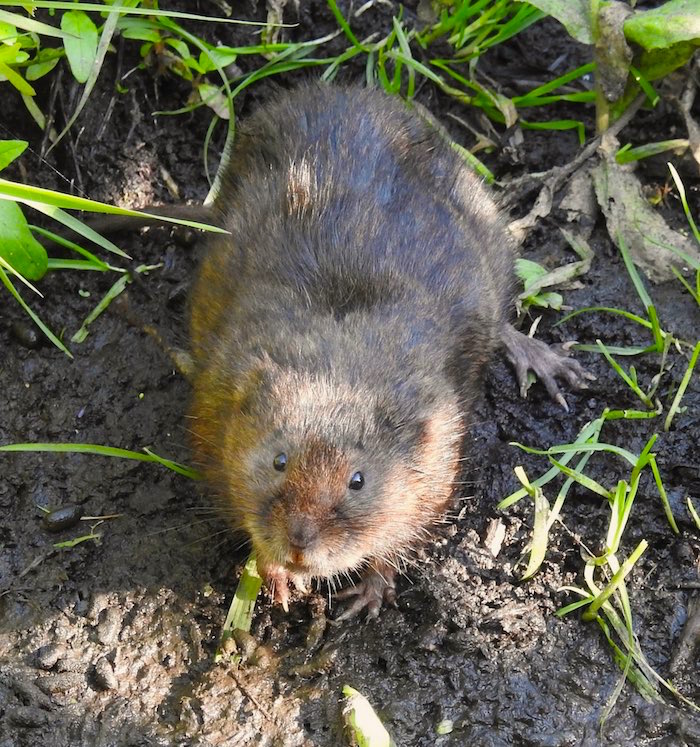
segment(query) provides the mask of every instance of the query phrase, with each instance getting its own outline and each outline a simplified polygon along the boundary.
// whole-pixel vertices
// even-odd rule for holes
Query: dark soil
[[[118,745],[343,745],[339,701],[342,684],[350,684],[369,698],[399,745],[684,745],[700,743],[700,719],[669,696],[660,704],[649,704],[627,683],[601,737],[599,718],[620,674],[600,628],[573,615],[562,620],[553,613],[573,598],[557,590],[565,584],[583,585],[580,540],[597,551],[607,528],[609,509],[585,489],[572,490],[563,513],[568,530],[556,525],[546,561],[534,580],[522,584],[520,559],[531,535],[532,507],[528,500],[499,515],[494,506],[518,486],[512,468],[522,463],[532,478],[546,469],[545,461],[508,445],[511,440],[542,446],[568,442],[606,407],[638,407],[633,396],[601,357],[582,354],[579,359],[598,377],[588,392],[567,394],[569,414],[557,407],[537,384],[522,401],[510,371],[501,360],[491,366],[467,445],[466,483],[449,520],[419,553],[420,567],[401,582],[397,609],[385,609],[377,622],[323,626],[327,590],[295,600],[288,615],[262,598],[251,631],[259,647],[251,662],[238,669],[212,661],[219,633],[245,557],[220,520],[198,510],[211,504],[204,487],[155,465],[87,455],[3,454],[0,497],[0,747]],[[97,320],[72,361],[49,345],[27,350],[18,340],[28,321],[7,293],[2,303],[0,389],[3,393],[0,442],[86,442],[154,452],[187,463],[188,384],[137,321],[152,324],[169,344],[186,344],[186,295],[200,251],[186,233],[155,229],[118,238],[138,262],[162,263]],[[2,137],[26,137],[34,150],[22,159],[27,175],[8,170],[9,177],[131,206],[172,200],[164,185],[165,168],[186,200],[201,200],[207,191],[200,152],[210,118],[205,110],[175,117],[152,115],[152,111],[182,106],[188,89],[180,80],[138,70],[126,79],[127,93],[113,94],[114,81],[136,63],[133,43],[112,55],[70,140],[40,160],[42,135],[3,85]],[[700,379],[695,375],[670,433],[661,433],[655,451],[682,533],[671,533],[651,478],[644,479],[623,544],[623,557],[644,537],[650,546],[627,580],[639,640],[652,666],[666,677],[697,584],[700,542],[684,507],[685,495],[699,499]],[[524,37],[488,54],[483,65],[508,94],[520,79],[547,80],[547,66],[561,54],[568,55],[562,71],[586,59],[554,23],[534,26]],[[40,283],[46,299],[31,301],[46,322],[69,338],[115,279],[101,274],[55,272]],[[641,313],[637,295],[602,224],[590,239],[597,256],[582,288],[564,293],[569,306],[612,305]],[[524,142],[502,136],[500,150],[485,159],[500,179],[568,162],[579,149],[575,134],[524,131]],[[545,313],[538,334],[548,341],[647,343],[638,327],[617,316],[586,313],[555,329],[557,314]],[[690,296],[675,283],[651,288],[662,324],[683,339],[697,340],[700,315]],[[654,113],[640,113],[625,136],[637,142],[684,135],[675,110],[662,102]],[[532,233],[523,254],[553,266],[571,260],[554,215]],[[483,118],[424,86],[418,96],[468,148],[474,141],[448,114],[455,114],[483,129]],[[661,424],[654,421],[619,421],[605,426],[604,439],[638,452]],[[93,520],[52,535],[45,530],[40,509],[79,505],[86,516],[119,516]],[[324,35],[335,25],[324,3],[302,3],[301,26],[288,32],[294,39]],[[237,115],[303,75],[255,84],[237,103]],[[692,657],[673,679],[686,696],[700,703],[700,663]],[[390,27],[391,9],[381,3],[352,24],[359,36]],[[667,407],[688,363],[675,350],[659,395]],[[612,456],[592,461],[594,478],[611,487],[626,474]],[[201,35],[231,44],[252,42],[252,30],[205,26]],[[76,91],[67,71],[56,83],[56,121],[71,109]],[[492,521],[502,521],[506,537],[496,558],[484,543]],[[635,360],[640,381],[647,382],[659,369],[656,355]],[[100,539],[57,550],[52,544],[89,533],[91,527]],[[683,172],[698,216],[698,171]],[[664,183],[660,161],[644,166],[650,184]],[[343,79],[362,78],[364,62],[341,70]],[[454,723],[452,734],[437,737],[436,726],[446,718]],[[261,19],[265,13],[251,2],[239,12]],[[260,61],[241,57],[241,67],[250,69]],[[680,216],[679,204],[672,200],[668,212]]]

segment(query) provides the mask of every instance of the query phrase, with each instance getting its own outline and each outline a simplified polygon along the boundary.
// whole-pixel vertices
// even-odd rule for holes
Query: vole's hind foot
[[[334,596],[338,600],[354,599],[349,607],[335,619],[335,622],[341,622],[352,619],[365,609],[367,610],[366,620],[377,619],[383,604],[396,606],[395,570],[382,564],[381,568],[371,568],[363,577],[359,583],[339,592]]]
[[[588,389],[587,381],[595,380],[595,376],[585,370],[578,361],[569,357],[573,341],[556,346],[550,346],[539,340],[530,337],[518,331],[511,324],[505,324],[502,331],[502,340],[507,358],[514,368],[522,397],[526,397],[528,388],[528,372],[532,370],[544,384],[551,398],[558,402],[567,412],[569,408],[559,388],[556,378],[564,379],[574,389]]]
[[[192,382],[195,368],[194,361],[191,355],[182,349],[171,345],[165,341],[156,327],[145,322],[141,315],[135,310],[130,302],[128,293],[124,293],[114,301],[113,307],[129,324],[145,333],[155,341],[157,345],[170,359],[176,370],[185,378]]]
[[[150,325],[143,325],[142,330],[154,339],[161,349],[170,359],[176,370],[185,378],[191,381],[194,374],[195,367],[192,356],[186,351],[170,345],[164,341],[158,331]]]

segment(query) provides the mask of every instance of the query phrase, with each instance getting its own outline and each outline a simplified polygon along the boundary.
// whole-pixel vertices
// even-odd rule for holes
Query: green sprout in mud
[[[608,718],[626,680],[630,681],[647,700],[658,700],[660,686],[696,710],[700,709],[678,692],[671,682],[660,677],[646,661],[634,632],[631,607],[624,580],[648,546],[643,539],[624,561],[617,559],[622,539],[639,487],[642,471],[648,468],[652,473],[666,517],[673,532],[679,532],[653,450],[659,434],[653,433],[639,455],[599,439],[604,423],[614,420],[651,420],[658,417],[664,409],[656,394],[662,377],[666,372],[666,358],[672,344],[679,350],[691,348],[690,359],[664,420],[664,430],[668,431],[681,403],[700,354],[700,341],[691,343],[677,339],[661,327],[655,306],[630,256],[623,238],[618,236],[617,241],[624,263],[645,312],[646,318],[621,309],[606,307],[591,307],[575,311],[559,323],[581,313],[602,312],[618,314],[646,329],[653,339],[647,347],[623,348],[605,345],[598,339],[596,346],[578,346],[584,349],[601,352],[625,384],[643,403],[647,410],[615,410],[606,408],[600,417],[585,426],[573,443],[538,449],[518,444],[512,444],[529,453],[546,456],[552,466],[549,470],[531,481],[520,466],[514,472],[522,486],[499,504],[498,509],[505,509],[528,495],[534,503],[533,533],[523,579],[531,578],[539,569],[546,556],[549,533],[555,522],[560,521],[563,505],[572,486],[577,484],[605,499],[610,507],[610,519],[602,553],[597,555],[585,547],[584,579],[587,589],[569,586],[562,588],[582,598],[558,611],[559,617],[584,607],[583,620],[598,622],[613,652],[613,656],[623,673],[602,714],[601,725]],[[631,472],[611,487],[602,485],[584,472],[590,458],[595,454],[607,453],[623,458],[631,467]],[[660,372],[653,378],[649,389],[645,391],[633,365],[626,371],[611,354],[612,349],[618,356],[655,352],[661,357]],[[565,478],[551,507],[543,488],[560,475]],[[695,507],[689,497],[687,503],[690,518],[700,527]],[[687,218],[692,229],[694,224],[680,183]],[[595,576],[602,573],[603,586]],[[671,174],[680,182],[674,169]]]
[[[657,438],[655,433],[639,454],[598,439],[606,421],[654,418],[656,413],[632,410],[620,411],[606,410],[601,417],[584,427],[574,442],[542,450],[514,444],[528,453],[547,456],[552,466],[548,471],[531,481],[520,466],[515,472],[523,487],[504,499],[498,507],[503,510],[529,494],[534,503],[534,526],[527,566],[522,577],[527,580],[536,573],[545,558],[549,533],[554,523],[561,520],[562,508],[571,487],[576,483],[604,498],[610,507],[610,519],[602,553],[597,554],[585,547],[586,559],[584,573],[587,589],[568,586],[560,589],[580,596],[581,600],[564,607],[557,612],[560,617],[585,607],[582,619],[599,623],[613,651],[615,660],[623,671],[623,676],[605,708],[601,721],[605,721],[619,695],[625,679],[629,680],[647,700],[659,700],[659,685],[696,709],[695,705],[682,696],[670,682],[660,677],[646,661],[634,632],[631,608],[624,580],[648,546],[643,539],[623,562],[618,559],[622,538],[631,514],[643,470],[648,467],[653,474],[666,516],[673,531],[679,533],[652,450]],[[612,489],[604,486],[583,472],[591,456],[596,453],[608,453],[623,458],[632,468],[627,478],[619,480]],[[566,477],[551,508],[543,488],[560,475]],[[603,575],[603,586],[596,578],[596,573]],[[577,459],[573,469],[567,465]]]

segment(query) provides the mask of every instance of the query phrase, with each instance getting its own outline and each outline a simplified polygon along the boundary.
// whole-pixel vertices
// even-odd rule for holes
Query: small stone
[[[486,536],[484,539],[484,544],[495,559],[499,555],[505,536],[505,527],[500,518],[497,519],[492,519],[488,524]]]
[[[37,349],[40,345],[42,341],[42,337],[37,327],[32,324],[23,322],[14,322],[11,326],[10,330],[13,337],[19,344],[28,349]]]
[[[103,611],[100,616],[100,622],[98,623],[96,631],[97,639],[102,645],[107,646],[114,644],[117,640],[121,625],[121,615],[119,609],[112,607]]]
[[[240,653],[244,660],[249,658],[255,651],[258,645],[258,641],[253,635],[246,631],[239,629],[234,629],[232,632],[233,639],[235,642]]]
[[[269,647],[264,645],[259,645],[249,659],[248,663],[252,666],[263,668],[269,668],[275,659],[275,655]]]
[[[36,653],[36,663],[41,669],[48,670],[53,668],[61,658],[65,655],[66,651],[65,647],[61,644],[56,643],[52,643],[39,648]]]
[[[36,679],[36,686],[43,692],[48,695],[53,695],[57,693],[63,693],[75,689],[85,680],[81,673],[67,672],[43,676]]]
[[[118,686],[118,680],[114,672],[112,665],[107,658],[103,657],[96,662],[94,676],[95,685],[102,690],[115,690]]]
[[[43,520],[43,524],[45,529],[50,532],[59,532],[73,527],[79,522],[83,514],[82,508],[74,505],[68,505],[54,510],[44,515]]]
[[[238,651],[236,644],[233,638],[230,635],[225,638],[221,647],[222,652],[229,657],[239,652]]]
[[[48,719],[48,714],[39,708],[31,706],[23,706],[10,709],[6,712],[6,717],[10,723],[23,727],[38,727],[47,723]]]

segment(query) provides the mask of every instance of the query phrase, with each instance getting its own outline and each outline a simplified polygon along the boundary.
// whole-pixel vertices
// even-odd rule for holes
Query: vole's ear
[[[251,364],[245,374],[239,379],[233,393],[232,403],[234,408],[243,414],[248,414],[254,411],[256,405],[271,394],[274,381],[279,371],[279,367],[266,355],[265,355]]]

